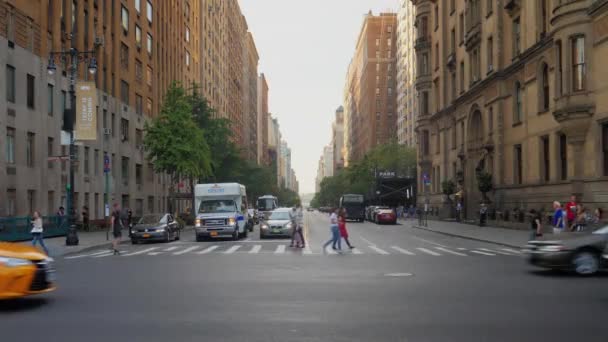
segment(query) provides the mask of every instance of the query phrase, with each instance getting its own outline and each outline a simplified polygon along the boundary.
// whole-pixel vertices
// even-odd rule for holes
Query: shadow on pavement
[[[604,271],[601,271],[593,275],[587,276],[583,276],[579,275],[572,271],[561,270],[547,269],[542,270],[532,270],[528,272],[533,275],[545,277],[560,278],[608,278],[608,272]]]
[[[21,298],[17,299],[12,299],[8,300],[0,301],[0,313],[7,312],[5,313],[25,311],[37,309],[41,307],[50,303],[50,301],[46,298]]]

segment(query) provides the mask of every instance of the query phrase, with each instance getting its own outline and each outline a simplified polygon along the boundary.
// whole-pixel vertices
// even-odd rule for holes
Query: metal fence
[[[0,217],[0,241],[22,241],[32,239],[31,231],[32,227],[32,217]],[[67,217],[53,216],[43,216],[44,237],[53,237],[66,235],[68,227]]]

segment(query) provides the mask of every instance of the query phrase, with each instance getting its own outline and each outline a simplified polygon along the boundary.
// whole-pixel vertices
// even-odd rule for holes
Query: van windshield
[[[237,211],[236,205],[233,200],[209,200],[207,201],[202,201],[199,208],[199,213],[216,213],[233,212]]]

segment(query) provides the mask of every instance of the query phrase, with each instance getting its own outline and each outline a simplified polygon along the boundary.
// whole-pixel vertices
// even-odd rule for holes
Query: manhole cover
[[[413,274],[409,273],[387,273],[383,275],[387,277],[406,277],[413,276]]]

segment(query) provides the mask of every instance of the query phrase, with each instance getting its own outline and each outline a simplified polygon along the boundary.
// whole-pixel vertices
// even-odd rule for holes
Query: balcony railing
[[[430,49],[431,45],[431,37],[429,36],[421,36],[415,40],[414,46],[415,50]]]

